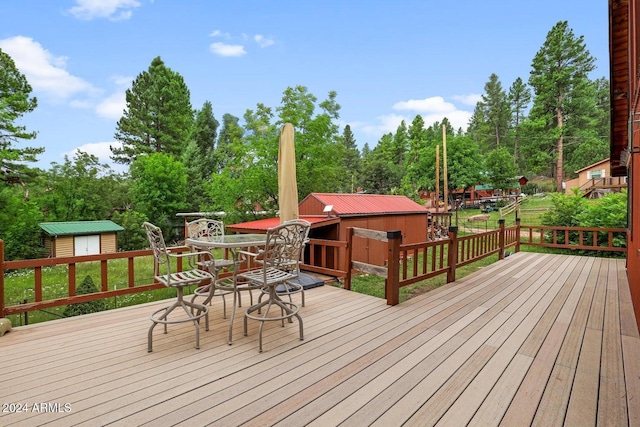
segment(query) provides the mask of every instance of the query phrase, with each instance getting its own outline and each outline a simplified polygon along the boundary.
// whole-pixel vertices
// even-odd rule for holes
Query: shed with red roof
[[[325,193],[312,193],[299,203],[299,217],[311,222],[310,238],[317,239],[347,241],[347,228],[356,227],[382,231],[401,230],[404,243],[414,243],[427,241],[428,209],[405,196],[391,195]],[[385,265],[387,258],[387,243],[368,239],[354,238],[353,247],[353,260],[381,266]],[[227,225],[227,230],[234,232],[248,233],[265,232],[269,228],[279,224],[279,218],[269,218],[240,224]],[[327,260],[338,270],[342,270],[345,257],[345,250],[340,248],[337,259]]]

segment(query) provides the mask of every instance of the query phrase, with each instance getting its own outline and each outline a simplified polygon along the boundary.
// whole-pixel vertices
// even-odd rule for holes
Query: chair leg
[[[148,352],[152,352],[153,348],[152,349],[153,330],[158,323],[163,323],[164,327],[164,333],[167,334],[167,325],[170,323],[181,323],[187,321],[193,321],[196,332],[196,344],[195,348],[199,350],[199,331],[201,312],[204,311],[205,323],[205,330],[209,331],[209,310],[207,306],[188,301],[184,299],[184,293],[183,288],[179,287],[177,290],[177,299],[172,305],[158,310],[151,315],[152,324],[148,332]],[[183,319],[173,322],[168,320],[168,315],[178,306],[182,307],[188,317],[187,319]],[[153,317],[157,314],[163,312],[159,317]],[[200,316],[196,318],[190,318],[194,316]]]

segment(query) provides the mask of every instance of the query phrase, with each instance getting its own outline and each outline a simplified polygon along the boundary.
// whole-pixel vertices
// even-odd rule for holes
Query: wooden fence
[[[26,260],[6,261],[4,257],[4,241],[0,240],[0,318],[36,310],[42,310],[48,308],[149,291],[166,288],[163,285],[153,281],[153,277],[141,277],[136,271],[136,261],[146,257],[152,257],[152,250],[142,250],[83,256],[42,258]],[[346,277],[346,266],[338,266],[338,250],[346,248],[346,242],[311,239],[307,255],[309,264],[304,264],[305,270],[338,277]],[[33,297],[26,301],[6,301],[5,282],[5,273],[16,270],[32,270],[34,279]],[[99,292],[90,294],[76,295],[77,275],[77,267],[83,263],[95,263],[100,262],[100,277]],[[66,295],[50,297],[46,295],[43,277],[46,273],[47,267],[67,266]],[[117,290],[109,285],[113,280],[109,263],[114,260],[127,259],[127,285]],[[191,250],[185,246],[171,247],[172,253],[181,253]],[[176,267],[177,271],[183,271],[182,259],[178,258]],[[252,267],[247,260],[239,269],[244,270]],[[230,276],[233,272],[223,272],[220,277]]]
[[[502,260],[507,248],[513,247],[516,252],[520,250],[520,245],[527,245],[586,250],[626,252],[626,229],[616,228],[611,229],[564,227],[521,226],[518,220],[513,227],[505,227],[504,220],[499,220],[499,229],[472,235],[458,236],[458,227],[449,227],[447,238],[419,243],[403,244],[400,231],[379,231],[356,228],[348,229],[347,242],[317,239],[310,240],[304,266],[305,270],[343,278],[345,289],[350,289],[352,271],[362,271],[384,277],[387,303],[392,305],[399,304],[399,288],[442,274],[447,274],[447,282],[455,281],[457,268],[495,254]],[[144,250],[85,256],[9,261],[4,260],[4,242],[0,239],[0,317],[53,307],[154,290],[164,288],[160,283],[147,283],[153,278],[144,278],[145,283],[140,284],[140,278],[136,279],[135,261],[141,258],[153,256],[151,250]],[[17,304],[14,300],[7,305],[5,289],[5,275],[9,271],[22,269],[33,270],[34,283],[32,300]],[[352,260],[353,236],[384,241],[388,243],[387,266],[376,266]],[[76,296],[76,273],[78,264],[100,262],[100,292]],[[43,290],[43,276],[47,267],[67,266],[68,270],[65,296],[48,298]],[[119,289],[109,289],[109,261],[127,259],[127,285]],[[186,246],[171,248],[176,253],[188,251]],[[177,266],[178,271],[183,268],[179,259]],[[344,251],[347,256],[340,258],[340,251]],[[625,248],[618,245],[624,238]]]
[[[519,252],[521,244],[557,248],[622,252],[626,251],[626,230],[622,229],[577,228],[521,226],[519,220],[512,227],[505,227],[505,219],[499,219],[499,229],[466,236],[458,236],[458,227],[449,227],[448,239],[410,244],[401,244],[402,237],[400,231],[379,232],[355,228],[349,231],[347,247],[351,248],[352,236],[364,237],[388,242],[388,257],[386,266],[374,266],[351,260],[351,250],[347,250],[349,270],[345,280],[345,288],[350,290],[351,270],[358,270],[385,278],[385,296],[389,305],[395,305],[399,303],[400,288],[443,274],[447,275],[447,283],[456,281],[456,269],[497,253],[499,259],[504,259],[507,248],[513,248],[515,252]],[[625,240],[624,248],[616,245],[623,235]],[[590,243],[586,243],[586,236],[590,236]],[[576,243],[576,235],[581,243]],[[563,235],[563,240],[557,237]],[[609,238],[603,239],[603,234]]]

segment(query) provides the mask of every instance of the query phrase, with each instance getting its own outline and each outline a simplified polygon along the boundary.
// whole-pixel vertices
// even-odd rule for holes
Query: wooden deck
[[[195,350],[193,325],[173,326],[166,336],[156,327],[153,353],[147,353],[148,316],[158,303],[18,328],[0,338],[4,367],[0,372],[0,426],[67,425],[208,425],[357,426],[568,425],[640,425],[640,345],[623,261],[575,256],[517,253],[471,276],[396,306],[387,306],[383,300],[328,286],[307,290],[307,305],[303,310],[305,341],[298,341],[296,323],[282,327],[275,321],[265,328],[264,353],[257,352],[257,326],[252,322],[248,337],[242,336],[242,322],[236,322],[234,345],[226,345],[227,325],[221,314],[221,301],[214,299],[209,333],[202,329],[200,350]],[[15,412],[14,402],[29,412]]]

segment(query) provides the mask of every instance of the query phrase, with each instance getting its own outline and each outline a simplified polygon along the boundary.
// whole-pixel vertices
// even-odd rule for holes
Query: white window
[[[599,170],[587,171],[587,179],[593,179],[604,178],[605,176],[605,170],[603,169],[601,170]]]
[[[100,235],[91,235],[89,236],[75,236],[74,241],[74,255],[76,256],[100,254]]]

